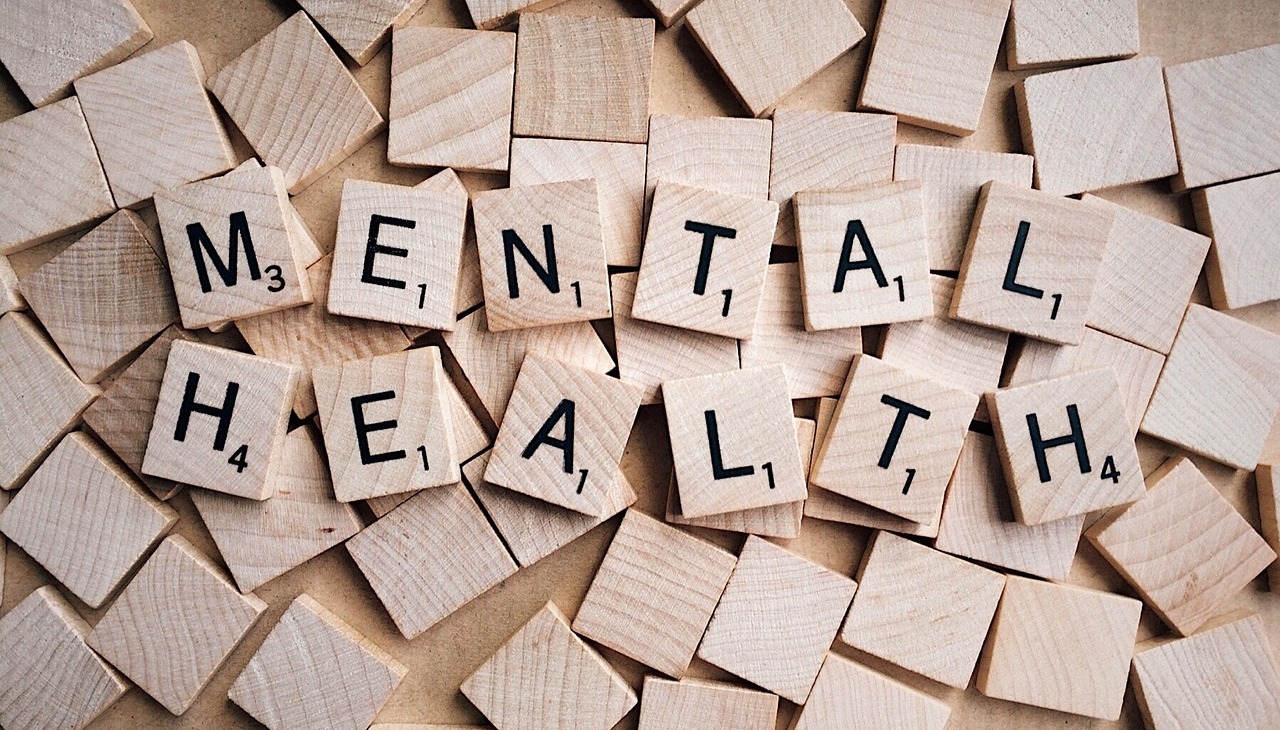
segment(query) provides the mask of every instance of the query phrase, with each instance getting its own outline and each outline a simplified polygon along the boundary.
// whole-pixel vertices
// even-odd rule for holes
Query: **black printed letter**
[[[842,248],[841,259],[837,269],[833,293],[842,293],[844,288],[847,272],[865,269],[870,269],[878,286],[883,289],[889,285],[883,270],[863,224],[861,220],[852,220],[848,222]],[[853,246],[855,239],[859,243],[865,259],[857,261],[850,261],[853,250]]]
[[[245,212],[241,211],[231,214],[229,224],[229,245],[227,258],[225,262],[218,254],[201,223],[189,223],[186,228],[202,292],[207,293],[213,291],[205,259],[206,252],[225,286],[232,287],[238,283],[238,251],[241,244],[244,248],[246,262],[252,280],[259,280],[261,276]]]
[[[406,289],[406,282],[401,280],[380,277],[375,275],[373,270],[376,256],[385,255],[407,258],[410,252],[406,249],[397,247],[379,245],[378,241],[380,228],[384,225],[413,229],[417,226],[415,221],[374,214],[370,218],[370,222],[362,273],[361,282],[396,289]]]
[[[713,476],[715,480],[721,480],[753,475],[755,471],[752,465],[728,468],[724,468],[715,410],[707,410],[704,414],[713,470]]]
[[[709,272],[710,262],[714,246],[714,242],[717,237],[732,239],[736,238],[736,229],[727,228],[710,224],[691,221],[686,221],[685,230],[702,234],[703,238],[698,266],[696,273],[693,292],[697,295],[705,294]]]
[[[1074,444],[1081,475],[1091,472],[1091,467],[1085,439],[1081,425],[1076,404],[1070,404],[1066,409],[1071,430],[1068,435],[1047,440],[1042,439],[1037,415],[1033,413],[1026,416],[1040,480],[1044,484],[1052,480],[1047,462],[1046,453],[1048,449],[1070,444]]]
[[[560,293],[560,289],[552,226],[546,223],[543,227],[543,234],[546,263],[545,267],[537,260],[532,252],[514,230],[508,229],[502,231],[509,297],[516,300],[520,295],[514,255],[517,250],[552,294]]]
[[[900,440],[905,425],[909,417],[914,416],[927,420],[930,418],[932,412],[888,395],[883,394],[880,403],[899,409],[878,462],[878,466],[883,469],[888,469]]]
[[[403,449],[375,454],[371,453],[368,435],[377,431],[395,429],[399,423],[395,419],[368,424],[365,420],[364,408],[367,404],[396,399],[396,394],[393,390],[376,393],[353,397],[351,403],[354,423],[362,465],[368,465],[397,460],[406,458],[407,454]]]
[[[1018,283],[1016,280],[1030,227],[1030,223],[1026,221],[1021,221],[1010,257],[1003,282],[1004,290],[1038,299],[1043,298],[1044,294],[1043,290]]]
[[[198,403],[195,399],[200,379],[199,373],[189,372],[174,435],[175,441],[185,442],[190,416],[195,413],[216,417],[219,421],[213,447],[215,451],[224,451],[239,388],[239,383],[229,381],[221,408]]]
[[[553,448],[563,450],[563,468],[565,473],[573,474],[574,452],[575,402],[564,398],[540,428],[521,454],[524,459],[530,459],[541,445],[546,445]],[[564,431],[564,439],[553,438],[550,434],[562,418],[565,422]]]

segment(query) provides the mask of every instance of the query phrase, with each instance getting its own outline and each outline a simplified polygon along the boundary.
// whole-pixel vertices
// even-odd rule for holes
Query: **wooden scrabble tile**
[[[619,465],[640,403],[641,389],[618,379],[585,370],[533,352],[525,357],[494,446],[494,453],[484,476],[486,481],[587,515],[602,517],[609,507],[609,495],[619,475]]]
[[[634,267],[640,265],[645,192],[646,146],[641,144],[536,138],[516,138],[511,141],[510,160],[510,183],[513,187],[590,178],[596,179],[599,197],[600,215],[606,250],[606,259],[609,265]]]
[[[880,11],[875,38],[858,102],[859,107],[897,114],[902,121],[956,135],[971,135],[977,128],[1010,7],[1010,0],[950,0],[940,3],[923,0],[886,0]],[[946,32],[920,33],[920,27],[942,29]]]
[[[322,727],[347,730],[367,727],[407,673],[409,669],[304,592],[294,600],[230,689],[229,699],[271,730],[301,727]]]
[[[854,360],[830,428],[818,451],[812,477],[816,485],[909,520],[925,524],[937,515],[979,399],[975,394],[938,383],[914,371],[893,366],[865,354]]]
[[[1280,94],[1276,93],[1274,81],[1280,69],[1280,43],[1171,66],[1164,70],[1169,106],[1174,127],[1180,171],[1174,181],[1175,189],[1188,189],[1274,171],[1280,168],[1280,147],[1275,127],[1269,123],[1280,111]]]
[[[12,254],[44,242],[111,214],[116,208],[78,99],[72,98],[0,122],[0,234],[0,255]]]
[[[291,216],[287,213],[288,197],[280,170],[271,167],[233,172],[221,177],[187,184],[157,194],[155,200],[169,268],[185,329],[218,326],[234,320],[312,303],[314,297],[293,244]]]
[[[4,585],[4,579],[7,549],[7,541],[1,531],[0,533],[0,595],[3,595]],[[0,490],[0,518],[10,502],[10,493]]]
[[[782,366],[773,366],[667,381],[663,386],[665,407],[682,512],[687,517],[698,517],[805,500],[806,482],[797,449],[791,405]]]
[[[970,432],[967,436],[952,478],[934,544],[937,549],[951,554],[1018,572],[1057,581],[1065,581],[1070,571],[1086,516],[1082,514],[1032,526],[1024,525],[1014,520],[1011,502],[995,442],[991,436]]]
[[[847,7],[834,0],[797,0],[781,5],[755,3],[750,0],[704,0],[687,14],[687,26],[747,109],[757,118],[768,114],[782,97],[811,78],[863,39],[865,31]]]
[[[291,244],[294,248],[294,255],[300,265],[306,268],[311,267],[325,255],[310,228],[290,199],[286,201],[285,210]],[[250,171],[258,170],[264,166],[258,158],[250,158],[232,170],[229,174]],[[162,245],[157,253],[163,255]]]
[[[928,257],[921,183],[907,180],[836,190],[798,192],[794,199],[806,328],[813,331],[923,319],[932,312]]]
[[[1115,375],[1110,369],[1094,369],[996,391],[986,396],[1004,471],[1009,484],[1015,518],[1025,525],[1034,525],[1133,502],[1144,495],[1142,470],[1139,463],[1132,428],[1124,410],[1123,398]]]
[[[501,171],[508,170],[516,48],[515,33],[432,27],[397,28],[392,58],[388,159],[391,164],[414,166],[447,166],[458,170]]]
[[[959,689],[967,689],[1005,585],[1005,576],[890,533],[877,531],[873,537],[857,574],[858,588],[840,637],[846,644],[914,672]]]
[[[1161,82],[1159,58],[1145,57],[1033,75],[1014,87],[1025,150],[1036,158],[1036,182],[1038,189],[1060,196],[1168,177],[1177,173],[1179,167],[1173,141],[1168,104]]]
[[[776,695],[748,689],[725,683],[696,680],[672,681],[650,675],[645,677],[641,698],[638,730],[680,730],[690,727],[715,728],[733,728],[737,730],[773,730],[776,723],[778,699]]]
[[[464,0],[475,28],[487,30],[515,24],[522,12],[531,12],[548,8],[558,4],[564,0]]]
[[[91,628],[51,585],[38,588],[0,619],[0,659],[6,670],[0,681],[0,722],[5,727],[54,727],[82,730],[130,689],[130,683],[84,644]]]
[[[646,3],[654,13],[659,21],[666,27],[670,27],[681,19],[694,6],[701,0],[646,0]]]
[[[1276,553],[1186,457],[1177,457],[1166,462],[1146,479],[1149,487],[1146,497],[1129,507],[1111,511],[1085,533],[1096,548],[1138,592],[1164,622],[1183,636],[1192,634],[1275,560]]]
[[[1028,155],[970,150],[928,145],[899,144],[896,149],[893,180],[921,180],[924,197],[930,268],[934,270],[959,271],[983,184],[995,180],[1014,187],[1031,189],[1033,180],[1034,158]]]
[[[175,716],[183,714],[268,606],[253,593],[242,595],[222,574],[219,567],[181,536],[172,536],[164,540],[87,637],[87,644]]]
[[[379,0],[373,3],[361,2],[354,0],[301,0],[300,4],[310,16],[358,65],[363,66],[372,59],[386,42],[393,29],[399,30],[425,4],[426,0]]]
[[[150,550],[178,521],[177,513],[148,494],[135,479],[113,463],[107,452],[84,433],[73,433],[64,438],[0,516],[0,528],[8,538],[53,575],[65,587],[92,608],[100,608]]]
[[[53,345],[25,314],[9,313],[0,318],[0,422],[5,425],[0,431],[0,489],[15,489],[32,472],[43,457],[72,426],[98,394],[97,389],[81,382],[61,358]]]
[[[298,193],[384,129],[384,120],[304,12],[300,10],[207,80],[210,89],[262,159],[283,170],[289,193]],[[278,93],[286,89],[297,93]]]
[[[1280,174],[1274,173],[1266,176],[1219,185],[1196,191],[1192,195],[1198,227],[1213,239],[1205,269],[1209,292],[1216,309],[1232,309],[1280,299],[1280,259],[1265,243],[1280,235],[1280,214],[1276,211],[1280,202]]]
[[[1274,465],[1259,463],[1255,474],[1259,500],[1260,526],[1262,535],[1272,550],[1280,554],[1280,490]],[[1271,564],[1268,569],[1268,584],[1272,593],[1280,593],[1280,560]]]
[[[1013,0],[1010,17],[1007,64],[1013,70],[1131,57],[1140,51],[1138,0],[1087,0],[1071,3],[1060,3],[1049,0]]]
[[[946,703],[859,664],[834,654],[828,654],[818,675],[808,701],[800,712],[793,730],[825,730],[832,727],[847,730],[943,730],[949,720],[951,709]]]
[[[0,256],[0,315],[13,311],[21,310],[26,308],[26,302],[19,288],[18,280],[7,257]]]
[[[458,274],[455,311],[459,317],[473,310],[483,304],[483,296],[474,226],[469,219],[465,227],[461,259]],[[458,176],[452,169],[446,168],[416,185],[418,189],[467,197],[469,207],[470,195]],[[405,331],[413,340],[425,333],[424,329],[406,326]]]
[[[615,535],[572,624],[573,631],[678,680],[685,674],[737,560],[733,555],[709,543],[637,511],[629,509]]]
[[[1214,621],[1215,625],[1187,638],[1169,640],[1165,638],[1144,642],[1136,647],[1132,665],[1134,691],[1146,726],[1155,730],[1202,727],[1265,728],[1280,715],[1280,679],[1262,618],[1256,614],[1241,615],[1234,613]]]
[[[1186,314],[1142,423],[1142,432],[1239,469],[1254,469],[1280,405],[1280,384],[1275,377],[1275,363],[1280,362],[1280,337],[1205,307],[1192,304]]]
[[[950,312],[955,318],[1061,344],[1078,344],[1083,332],[1115,214],[1106,208],[1036,190],[1025,190],[992,181],[983,187]]]
[[[512,130],[514,135],[643,143],[647,138],[655,22],[647,18],[610,18],[580,15],[531,13],[521,16],[517,49]]]
[[[75,88],[117,206],[134,208],[146,203],[155,193],[230,170],[236,164],[231,144],[204,88],[205,72],[195,47],[185,41],[179,41],[76,80]]]
[[[319,438],[310,427],[304,426],[290,433],[283,444],[271,499],[259,502],[205,490],[192,490],[190,496],[240,591],[249,592],[355,535],[364,527],[354,507],[336,501]]]
[[[774,111],[769,198],[779,203],[779,216],[774,245],[796,246],[795,223],[792,199],[797,191],[867,185],[893,179],[896,120],[893,115],[790,109],[779,109]]]
[[[760,538],[749,536],[697,653],[697,657],[795,703],[803,705],[857,587],[855,582]]]
[[[711,190],[726,194],[765,200],[769,195],[773,122],[769,120],[720,117],[693,118],[669,115],[655,114],[650,117],[646,172],[646,212],[650,209],[657,184],[662,181]]]
[[[413,639],[467,603],[515,573],[518,567],[465,486],[455,485],[423,490],[346,542],[348,551],[404,637]]]
[[[171,346],[143,462],[143,473],[255,500],[267,499],[288,425],[290,405],[299,375],[295,366],[199,343],[175,341]]]
[[[179,318],[178,307],[166,266],[151,247],[144,234],[145,225],[133,212],[125,210],[115,214],[25,278],[21,285],[27,302],[82,380],[97,383],[129,355]]]

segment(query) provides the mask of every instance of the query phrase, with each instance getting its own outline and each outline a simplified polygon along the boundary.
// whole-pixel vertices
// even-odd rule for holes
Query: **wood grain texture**
[[[360,66],[367,64],[386,42],[393,29],[398,29],[423,7],[426,0],[344,0],[302,0],[299,4],[322,29]]]
[[[0,531],[0,595],[3,595],[5,570],[7,558],[8,546],[8,541]],[[2,520],[4,511],[10,503],[10,493],[0,489],[0,520]]]
[[[1065,195],[1168,177],[1179,172],[1167,100],[1162,88],[1160,59],[1147,57],[1120,61],[1030,76],[1014,88],[1025,150],[1036,158],[1036,188],[1056,194]]]
[[[1280,488],[1277,488],[1277,473],[1273,464],[1259,463],[1255,475],[1259,501],[1259,514],[1260,532],[1272,550],[1280,554]],[[1270,565],[1267,571],[1268,577],[1268,586],[1271,592],[1280,594],[1280,559]]]
[[[20,290],[17,277],[7,257],[0,255],[0,315],[13,311],[21,310],[26,308],[26,302]]]
[[[643,143],[647,138],[655,22],[647,18],[611,18],[579,15],[531,13],[521,17],[517,49],[512,130],[515,135]]]
[[[296,194],[320,177],[385,128],[384,120],[304,12],[299,11],[209,78],[207,85],[265,163],[283,169],[288,192]]]
[[[228,698],[271,730],[305,727],[323,727],[335,730],[358,730],[366,728],[408,672],[406,667],[304,592],[296,598],[231,687]]]
[[[458,316],[468,313],[483,304],[482,284],[474,225],[468,217],[464,232],[462,256],[459,266],[455,310]],[[446,168],[415,186],[420,189],[467,196],[469,209],[470,195],[458,176],[452,169]],[[413,340],[419,336],[412,327],[406,327],[406,332]]]
[[[1142,432],[1173,443],[1196,453],[1246,471],[1255,467],[1271,425],[1280,407],[1280,384],[1275,377],[1275,363],[1280,362],[1280,337],[1221,313],[1193,304],[1186,314],[1142,423]]]
[[[1078,2],[1062,3],[1049,0],[1013,0],[1010,17],[1007,62],[1008,67],[1015,70],[1129,57],[1140,51],[1139,26],[1139,4],[1137,0],[1082,0]]]
[[[1262,177],[1239,181],[1195,191],[1192,197],[1198,228],[1213,240],[1205,267],[1210,296],[1216,309],[1232,309],[1280,299],[1280,261],[1273,248],[1265,244],[1280,235],[1280,174],[1271,174]]]
[[[774,730],[779,698],[769,693],[751,690],[726,683],[690,680],[676,682],[650,675],[645,677],[640,705],[639,730],[681,730],[688,727],[713,728],[732,728],[736,730]]]
[[[183,714],[267,607],[253,592],[242,596],[222,573],[221,569],[183,537],[172,536],[163,541],[89,635],[86,643],[174,715]]]
[[[950,717],[951,709],[946,703],[859,664],[829,653],[818,675],[809,698],[792,730],[944,730]]]
[[[664,27],[670,27],[681,19],[694,6],[701,0],[646,0],[647,4]]]
[[[557,5],[564,0],[464,0],[475,28],[489,30],[515,24],[520,14],[524,12],[530,13]]]
[[[646,171],[646,214],[650,210],[656,185],[661,181],[763,200],[768,198],[771,169],[772,120],[722,117],[696,118],[654,113],[650,118]]]
[[[554,603],[548,603],[462,684],[461,691],[495,726],[507,730],[608,730],[638,703],[636,695],[617,672],[598,654],[572,632],[566,619]]]

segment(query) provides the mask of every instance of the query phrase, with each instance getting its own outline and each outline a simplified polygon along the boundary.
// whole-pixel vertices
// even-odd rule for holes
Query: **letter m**
[[[251,280],[259,280],[261,276],[245,212],[241,211],[229,215],[229,242],[227,255],[224,260],[215,248],[203,226],[199,222],[187,224],[187,232],[202,292],[209,293],[213,290],[206,261],[206,255],[226,287],[234,287],[238,282],[238,252],[241,245],[243,246]]]

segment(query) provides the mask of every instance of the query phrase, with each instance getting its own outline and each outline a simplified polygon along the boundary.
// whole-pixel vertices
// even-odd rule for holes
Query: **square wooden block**
[[[6,670],[0,681],[0,723],[6,728],[53,727],[82,730],[132,688],[130,683],[84,643],[91,628],[52,586],[39,587],[0,619],[0,661]]]
[[[1133,502],[1144,496],[1143,475],[1117,379],[1110,369],[1094,369],[993,392],[986,396],[1016,519],[1025,525],[1034,525]]]
[[[1278,476],[1274,465],[1260,463],[1255,474],[1259,500],[1260,526],[1262,535],[1272,550],[1280,554],[1280,492]],[[1268,583],[1271,593],[1280,593],[1280,559],[1268,567]]]
[[[268,498],[289,419],[291,401],[299,377],[297,367],[200,343],[176,341],[171,347],[143,463],[143,473],[259,501]]]
[[[921,180],[924,195],[930,269],[945,271],[959,271],[977,206],[982,186],[994,180],[1019,188],[1030,189],[1033,181],[1034,159],[1028,155],[960,149],[927,145],[899,144],[896,149],[893,180]]]
[[[847,6],[837,0],[792,0],[784,4],[760,3],[749,0],[705,0],[687,14],[687,24],[694,36],[751,114],[757,117],[766,116],[783,96],[815,75],[863,39],[866,33]]]
[[[760,538],[749,536],[697,653],[699,658],[797,704],[804,704],[857,587],[855,582]]]
[[[609,663],[572,632],[566,619],[554,603],[547,603],[483,665],[462,683],[461,691],[495,726],[508,730],[609,730],[638,703],[636,695]]]
[[[252,593],[242,595],[222,574],[220,568],[183,537],[175,536],[165,539],[88,636],[86,643],[174,715],[182,715],[268,606]]]
[[[645,677],[640,705],[639,730],[683,730],[690,727],[713,728],[733,728],[737,730],[774,730],[776,722],[778,699],[776,695],[748,689],[725,683],[696,680],[672,681],[650,675]]]
[[[657,184],[662,181],[763,200],[768,198],[771,173],[771,152],[773,121],[765,119],[748,119],[724,117],[694,118],[670,115],[656,114],[650,116],[646,171],[646,212],[650,209]]]
[[[646,141],[655,25],[651,18],[610,18],[580,15],[531,13],[521,17],[516,55],[513,125],[514,135],[641,143]]]
[[[912,521],[926,524],[937,515],[979,399],[975,394],[938,383],[914,371],[891,366],[878,359],[864,355],[854,360],[826,438],[819,448],[812,479],[819,486]]]
[[[1168,177],[1179,172],[1178,158],[1175,152],[1168,105],[1161,80],[1161,66],[1159,58],[1145,57],[1034,75],[1021,82],[1015,90],[1024,147],[1036,160],[1036,181],[1038,189],[1060,196]]]
[[[1119,719],[1142,603],[1131,598],[1072,586],[1047,583],[1010,575],[978,670],[977,689],[989,697],[1111,721]]]
[[[300,0],[300,4],[317,24],[360,66],[367,64],[377,53],[388,39],[393,28],[398,29],[423,7],[427,0],[384,0],[374,3],[368,3],[357,0]]]
[[[179,41],[76,80],[75,88],[117,206],[134,208],[146,203],[155,193],[230,170],[236,163],[231,144],[205,90],[205,72],[195,47],[185,41]]]
[[[637,511],[627,511],[572,624],[573,631],[676,679],[683,677],[737,561],[733,554]]]
[[[606,318],[612,314],[597,187],[594,180],[588,179],[487,191],[476,196],[473,208],[489,329],[497,331]]]
[[[914,672],[962,690],[968,686],[1005,585],[1005,576],[887,532],[877,532],[873,537],[857,574],[858,588],[840,637],[846,644]]]
[[[1275,240],[1280,231],[1280,172],[1265,176],[1216,186],[1194,192],[1192,197],[1198,227],[1212,239],[1206,270],[1209,292],[1216,309],[1232,309],[1280,299],[1280,257],[1265,242]]]
[[[229,699],[271,730],[304,727],[324,727],[336,730],[354,730],[367,727],[408,672],[409,669],[305,593],[294,600],[229,690]]]
[[[1010,7],[1010,0],[946,0],[942,3],[923,0],[885,0],[876,27],[876,35],[858,102],[859,107],[894,113],[903,121],[952,134],[971,135],[977,128]],[[922,27],[940,30],[927,33],[917,32]]]
[[[726,337],[751,338],[761,298],[778,213],[778,203],[715,192],[663,181],[656,189],[645,241],[645,251],[638,278],[632,317]]]
[[[489,30],[515,24],[522,12],[532,12],[548,8],[558,4],[564,0],[464,0],[475,28]]]
[[[1035,190],[1024,190],[994,181],[983,187],[950,312],[958,319],[1061,344],[1078,344],[1082,336],[1115,214],[1107,208]]]
[[[793,730],[826,730],[831,727],[852,730],[943,730],[950,718],[951,709],[946,703],[859,664],[834,654],[828,654],[808,700],[800,712]]]
[[[1280,385],[1275,376],[1275,363],[1280,362],[1280,336],[1202,306],[1192,305],[1188,309],[1142,423],[1141,431],[1238,469],[1254,469],[1280,405]]]
[[[298,11],[208,79],[207,85],[264,162],[283,169],[287,190],[294,195],[319,178],[384,129],[385,121],[305,13]]]
[[[1008,67],[1013,70],[1130,57],[1140,51],[1138,0],[1082,0],[1068,4],[1049,0],[1013,0],[1007,54]]]
[[[849,189],[800,192],[793,196],[806,324],[809,331],[917,320],[929,316],[932,310],[922,188],[918,181],[882,183]]]
[[[690,518],[799,501],[807,496],[806,482],[797,449],[791,404],[782,366],[771,366],[669,381],[662,386],[675,472],[678,479],[682,514]]]
[[[391,164],[414,166],[446,166],[458,170],[483,171],[504,171],[508,169],[517,36],[513,33],[430,27],[412,27],[395,30],[392,60],[388,160]]]

